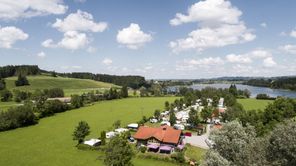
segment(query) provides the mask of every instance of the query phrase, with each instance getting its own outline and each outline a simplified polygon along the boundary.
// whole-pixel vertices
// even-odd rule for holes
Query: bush
[[[184,152],[177,152],[173,154],[172,153],[171,158],[172,158],[179,163],[185,163],[185,157]]]
[[[0,113],[0,131],[3,131],[16,128],[21,127],[32,125],[37,123],[37,120],[35,115],[34,115],[32,107],[28,106],[24,105],[26,106],[22,106],[11,108],[8,111]]]
[[[43,108],[39,109],[40,115],[40,117],[43,117],[50,116],[56,113],[64,112],[70,109],[68,105],[58,100],[49,100],[44,103]]]
[[[50,89],[45,89],[44,92],[47,97],[51,98],[60,97],[64,97],[64,93],[63,89],[59,88],[54,88]]]
[[[14,101],[16,102],[20,102],[25,100],[29,98],[30,98],[31,94],[32,93],[28,92],[17,90],[12,91],[14,92]]]
[[[142,146],[139,148],[140,152],[145,153],[147,149],[145,146]]]
[[[26,76],[25,76],[21,74],[20,75],[19,73],[18,78],[15,82],[15,86],[22,86],[29,85],[29,81],[27,80]]]
[[[77,149],[86,151],[95,150],[101,150],[101,147],[99,146],[95,146],[95,147],[84,144],[79,144],[75,147],[77,147]]]
[[[2,90],[1,93],[1,100],[2,102],[6,102],[11,100],[13,96],[11,92],[10,91],[5,89],[6,90]]]

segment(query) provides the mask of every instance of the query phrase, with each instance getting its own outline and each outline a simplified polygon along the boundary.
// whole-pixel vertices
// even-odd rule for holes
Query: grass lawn
[[[76,142],[72,140],[72,132],[80,120],[84,120],[88,122],[91,128],[91,134],[87,138],[97,138],[102,130],[108,130],[115,120],[121,120],[123,125],[137,121],[141,119],[143,115],[147,116],[151,116],[155,109],[163,109],[165,100],[171,102],[177,98],[171,97],[164,97],[154,98],[150,98],[130,98],[126,99],[100,102],[90,106],[62,113],[57,114],[51,117],[41,119],[37,125],[26,127],[4,132],[0,132],[0,165],[10,166],[14,165],[31,166],[57,166],[72,165],[70,166],[81,165],[94,166],[103,165],[102,161],[97,159],[99,154],[95,151],[85,151],[77,150],[75,146]],[[140,159],[136,158],[133,163],[137,166],[153,166],[158,165],[171,166],[174,164],[147,159]]]
[[[259,100],[252,98],[248,98],[250,99],[238,99],[238,102],[241,103],[246,110],[257,110],[259,109],[264,110],[265,108],[268,104],[273,102],[273,100]]]
[[[186,145],[187,149],[186,148],[185,156],[190,158],[191,159],[195,159],[197,161],[201,161],[203,158],[207,150],[206,149],[198,148],[200,147],[195,147],[190,145]]]
[[[16,106],[18,106],[22,104],[14,102],[13,101],[7,102],[1,102],[0,100],[0,111],[4,111],[11,107]]]
[[[7,88],[10,90],[17,89],[25,91],[33,91],[37,89],[44,89],[57,88],[63,88],[66,96],[70,96],[72,94],[80,94],[84,92],[88,92],[94,90],[100,90],[106,88],[115,87],[119,87],[113,84],[96,81],[92,80],[84,79],[66,78],[62,77],[39,76],[27,76],[27,80],[28,78],[30,85],[28,86],[15,87],[15,81],[18,77],[10,77],[5,79],[7,84]]]

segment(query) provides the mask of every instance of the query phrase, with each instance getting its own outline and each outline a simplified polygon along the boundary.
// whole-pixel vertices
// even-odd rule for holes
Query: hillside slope
[[[92,80],[84,79],[66,78],[62,77],[39,76],[27,76],[27,80],[28,78],[30,85],[28,86],[15,87],[15,81],[18,77],[11,77],[4,79],[6,80],[7,88],[10,90],[19,89],[17,90],[29,91],[33,91],[37,89],[45,89],[56,88],[60,88],[64,89],[66,95],[76,94],[104,88],[119,87],[113,84],[96,81]]]

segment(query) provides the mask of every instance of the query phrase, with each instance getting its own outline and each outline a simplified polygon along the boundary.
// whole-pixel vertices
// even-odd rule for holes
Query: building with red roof
[[[156,144],[160,145],[161,144],[165,144],[177,146],[180,143],[181,139],[181,130],[177,130],[172,127],[165,125],[166,126],[157,127],[153,127],[141,126],[135,134],[134,137],[138,142],[138,146],[140,144],[148,145],[146,144]]]

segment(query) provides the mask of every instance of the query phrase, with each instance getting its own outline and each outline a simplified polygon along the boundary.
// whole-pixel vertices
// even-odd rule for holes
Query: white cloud
[[[248,53],[248,57],[249,56],[252,58],[265,58],[273,56],[272,55],[269,51],[262,49],[257,49],[255,50],[254,50]]]
[[[260,24],[261,27],[266,28],[267,27],[267,23],[263,22]]]
[[[240,55],[230,54],[226,56],[226,60],[229,62],[234,63],[242,63],[247,64],[245,63],[250,63],[252,62],[251,58],[245,55]]]
[[[268,57],[264,59],[263,62],[264,67],[273,67],[277,64],[276,63],[273,59],[272,57]]]
[[[180,13],[177,13],[175,18],[171,20],[170,19],[170,24],[176,26],[176,25],[180,25],[184,23],[195,22],[200,22],[205,26],[214,26],[218,24],[236,24],[240,23],[239,18],[242,14],[242,12],[236,8],[232,6],[230,2],[229,1],[221,0],[204,0],[206,1],[201,1],[194,4],[188,9],[188,15],[184,15]]]
[[[42,51],[38,53],[37,56],[39,58],[45,58],[46,56],[46,54]]]
[[[20,29],[13,26],[1,27],[0,25],[0,48],[8,48],[6,49],[12,48],[12,45],[16,42],[20,40],[25,40],[30,36],[24,32]]]
[[[81,31],[88,32],[86,31],[95,32],[102,32],[107,29],[108,24],[105,22],[94,22],[94,18],[93,17],[90,13],[84,12],[78,9],[76,13],[72,13],[62,20],[60,19],[56,19],[56,21],[53,25],[52,23],[52,27],[56,28],[60,31],[62,32],[73,31]]]
[[[177,71],[183,71],[192,70],[196,70],[198,68],[208,68],[212,66],[222,65],[224,64],[224,60],[223,60],[219,57],[207,57],[209,58],[193,59],[186,59],[182,62],[178,62],[176,68]]]
[[[106,65],[111,65],[113,62],[111,59],[107,58],[106,58],[101,62]]]
[[[175,41],[170,42],[170,46],[174,52],[178,52],[191,49],[195,49],[199,51],[210,48],[215,47],[223,47],[229,45],[247,42],[254,40],[256,37],[252,32],[252,31],[245,26],[244,22],[239,19],[242,14],[242,12],[235,7],[233,7],[229,1],[223,0],[206,0],[204,1],[200,1],[192,5],[188,10],[188,15],[177,13],[175,18],[170,21],[171,25],[180,25],[184,23],[194,22],[198,22],[199,28],[189,33],[187,38],[179,39]]]
[[[290,36],[296,38],[296,29],[295,29],[290,32]]]
[[[54,48],[58,47],[73,50],[82,49],[86,47],[88,45],[89,41],[89,40],[85,33],[80,33],[76,31],[69,31],[65,33],[63,39],[56,44],[55,45],[52,39],[48,39],[43,42],[42,41],[42,46],[50,48]]]
[[[289,45],[280,46],[279,49],[287,53],[292,54],[296,54],[296,45],[292,45],[288,44]]]
[[[12,20],[20,18],[28,18],[36,16],[40,16],[52,14],[63,14],[67,11],[68,7],[64,5],[62,0],[1,0],[0,3],[0,19],[7,20]]]
[[[131,23],[129,27],[123,29],[118,31],[117,38],[117,42],[126,46],[127,48],[132,49],[137,49],[142,46],[146,43],[151,41],[152,40],[152,36],[143,32],[138,24],[132,23]]]

